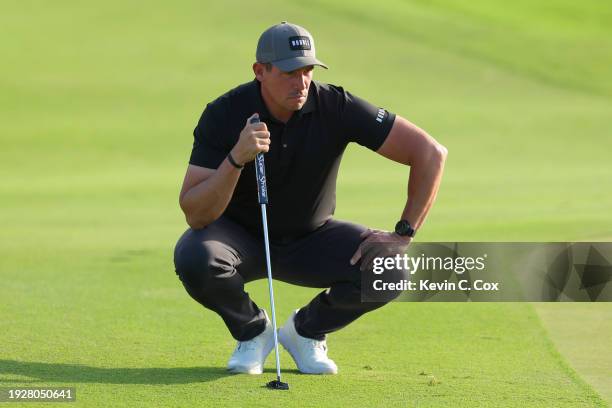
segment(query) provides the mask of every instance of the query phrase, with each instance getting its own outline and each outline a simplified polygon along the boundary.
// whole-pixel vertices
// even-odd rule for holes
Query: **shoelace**
[[[256,350],[258,346],[258,340],[252,339],[252,340],[241,342],[238,343],[237,350],[243,352]]]
[[[318,350],[322,351],[326,356],[327,350],[326,341],[320,341],[313,339],[308,339],[307,338],[306,343],[312,346],[312,347],[315,351],[315,352]]]

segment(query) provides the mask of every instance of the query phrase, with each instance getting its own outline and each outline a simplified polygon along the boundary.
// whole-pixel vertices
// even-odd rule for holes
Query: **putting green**
[[[581,377],[594,387],[608,403],[612,403],[612,360],[609,356],[609,335],[612,331],[612,312],[609,304],[564,304],[538,303],[534,305],[557,349],[569,364],[579,373]]]
[[[329,378],[299,375],[286,352],[281,357],[290,392],[272,392],[261,387],[273,376],[273,359],[268,360],[265,376],[228,376],[223,368],[234,346],[220,319],[187,297],[173,273],[172,247],[186,225],[176,202],[191,145],[191,132],[206,102],[238,83],[248,81],[258,32],[282,19],[305,25],[316,36],[318,56],[332,68],[314,72],[318,80],[336,83],[419,124],[450,149],[447,169],[439,198],[418,238],[424,241],[481,240],[594,240],[612,236],[612,193],[605,187],[611,178],[609,123],[612,118],[612,83],[609,75],[611,6],[592,1],[574,5],[560,0],[539,5],[528,2],[396,2],[317,2],[300,5],[281,2],[107,2],[93,6],[77,2],[7,1],[0,16],[3,62],[0,66],[0,255],[0,386],[75,386],[78,406],[450,406],[605,407],[610,396],[609,356],[599,350],[597,362],[583,352],[597,339],[610,339],[610,304],[595,305],[592,319],[582,305],[484,304],[393,304],[370,314],[329,338],[330,354],[340,366],[340,375]],[[338,182],[337,217],[388,230],[400,214],[405,197],[407,170],[356,146],[347,150]],[[275,287],[280,322],[317,292],[278,283]],[[262,280],[247,287],[259,304],[267,307],[267,285]],[[573,335],[574,330],[593,334],[588,338]]]

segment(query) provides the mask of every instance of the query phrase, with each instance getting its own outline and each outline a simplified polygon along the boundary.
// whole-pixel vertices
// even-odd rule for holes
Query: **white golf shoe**
[[[327,346],[325,340],[321,341],[301,336],[297,333],[294,323],[294,318],[299,309],[298,308],[289,318],[283,327],[278,330],[278,340],[289,353],[295,362],[300,372],[310,374],[337,374],[338,368],[334,361],[327,356]]]
[[[236,373],[257,374],[262,374],[264,362],[274,347],[274,333],[272,325],[264,309],[266,317],[266,323],[265,330],[253,339],[246,341],[239,341],[228,363],[227,368],[230,372]]]

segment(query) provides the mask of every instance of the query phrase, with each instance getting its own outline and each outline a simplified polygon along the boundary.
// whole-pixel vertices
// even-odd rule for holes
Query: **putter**
[[[270,301],[272,313],[272,321],[274,333],[274,340],[276,364],[277,375],[277,379],[271,381],[266,384],[267,388],[282,390],[289,390],[288,384],[281,381],[281,377],[279,351],[276,320],[271,268],[270,254],[267,222],[266,205],[268,202],[267,187],[265,173],[265,165],[263,153],[257,153],[255,160],[255,167],[257,183],[258,197],[258,201],[261,207],[265,248]],[[250,119],[250,123],[259,123],[259,116],[257,115]]]

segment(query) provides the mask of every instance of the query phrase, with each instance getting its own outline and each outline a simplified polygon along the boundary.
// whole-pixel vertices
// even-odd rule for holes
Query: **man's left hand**
[[[361,269],[362,271],[370,265],[375,257],[386,256],[391,256],[405,252],[410,242],[412,241],[412,237],[405,236],[401,236],[394,232],[372,229],[368,229],[360,235],[363,240],[350,260],[350,264],[354,265],[361,260]],[[371,245],[373,244],[384,244],[382,245]]]

